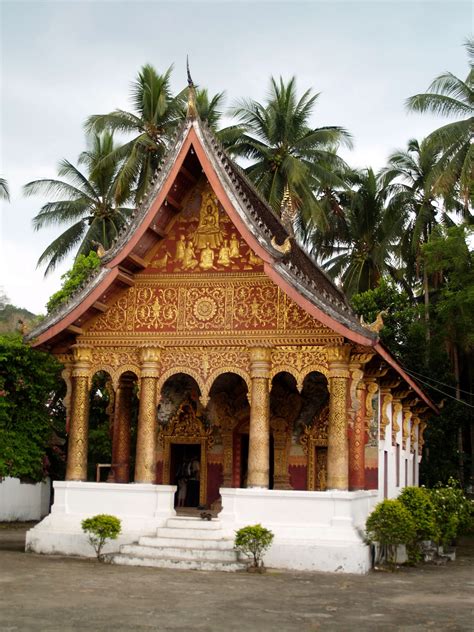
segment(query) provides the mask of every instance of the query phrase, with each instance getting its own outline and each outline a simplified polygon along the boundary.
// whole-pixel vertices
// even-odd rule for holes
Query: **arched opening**
[[[112,460],[113,414],[115,394],[111,376],[107,371],[99,370],[92,376],[89,393],[89,414],[87,476],[87,481],[104,481],[110,472]]]
[[[186,373],[176,373],[168,378],[162,386],[157,413],[159,432],[157,463],[157,480],[162,483],[176,485],[175,506],[180,509],[202,507],[207,505],[207,453],[211,435],[210,427],[206,412],[200,401],[201,391],[195,379]]]
[[[298,392],[296,378],[288,372],[281,372],[273,376],[270,394],[270,462],[269,485],[270,489],[291,489],[289,460],[291,445],[291,438],[293,434],[295,422],[301,410],[301,397]]]
[[[306,489],[311,490],[324,491],[327,487],[327,442],[329,407],[329,391],[326,376],[314,370],[305,377],[301,394],[302,406],[296,424],[295,432],[299,443],[306,457]]]
[[[236,373],[227,372],[219,375],[214,381],[210,390],[210,400],[207,408],[209,420],[213,429],[214,444],[210,449],[208,464],[208,499],[211,506],[219,501],[219,487],[243,487],[247,473],[249,424],[250,409],[248,399],[248,387],[244,379]]]

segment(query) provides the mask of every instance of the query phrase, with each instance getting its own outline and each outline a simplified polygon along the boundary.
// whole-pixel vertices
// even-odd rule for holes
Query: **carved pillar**
[[[351,394],[353,421],[352,431],[349,438],[349,489],[354,490],[360,490],[365,488],[365,414],[366,392],[366,385],[363,379],[363,372],[357,367],[351,370],[352,383],[351,386]]]
[[[142,348],[141,353],[141,366],[140,393],[135,472],[135,483],[154,483],[156,476],[155,466],[157,425],[156,410],[156,383],[159,376],[160,349],[156,348]]]
[[[113,450],[113,464],[114,482],[121,483],[128,483],[130,479],[130,455],[131,433],[131,424],[134,378],[131,376],[122,376],[117,389],[115,399]]]
[[[66,480],[75,481],[87,481],[88,427],[89,417],[89,391],[90,381],[89,374],[92,355],[92,349],[87,347],[74,347],[73,352],[74,362],[72,372],[71,416],[70,416]]]
[[[412,414],[410,407],[405,404],[402,409],[403,411],[403,422],[402,427],[403,431],[402,436],[402,446],[405,451],[407,448],[407,442],[410,437],[410,425]]]
[[[250,349],[251,396],[248,467],[247,486],[257,488],[269,488],[269,460],[270,426],[269,420],[270,416],[270,398],[269,379],[271,364],[271,350],[267,348],[258,347]]]
[[[329,405],[328,444],[328,462],[327,485],[328,490],[347,490],[349,485],[349,460],[348,437],[348,386],[349,378],[348,361],[351,347],[344,345],[340,346],[327,348],[327,353],[329,373],[329,390],[330,394]]]

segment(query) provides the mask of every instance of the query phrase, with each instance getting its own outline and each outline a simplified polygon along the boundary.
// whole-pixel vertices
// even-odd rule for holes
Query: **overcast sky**
[[[467,58],[462,43],[473,30],[473,4],[469,1],[348,1],[272,2],[262,1],[201,2],[51,0],[47,1],[0,0],[1,40],[1,131],[0,174],[10,182],[11,203],[2,205],[0,269],[0,285],[13,303],[40,314],[50,294],[60,287],[60,276],[70,265],[70,261],[45,279],[35,263],[44,249],[59,233],[59,229],[32,232],[31,219],[48,199],[22,197],[22,186],[32,179],[56,177],[57,162],[63,157],[75,162],[84,145],[83,123],[89,114],[107,112],[117,108],[131,109],[128,99],[130,84],[143,64],[151,63],[161,72],[174,63],[173,88],[177,91],[185,86],[185,60],[188,53],[194,81],[212,92],[226,91],[228,105],[240,96],[264,100],[270,75],[296,76],[300,93],[310,87],[321,94],[313,119],[313,125],[343,125],[354,135],[355,149],[344,156],[353,166],[381,168],[392,150],[405,147],[408,138],[422,138],[443,120],[405,112],[404,101],[410,95],[425,91],[433,78],[447,69],[464,79],[467,74]]]

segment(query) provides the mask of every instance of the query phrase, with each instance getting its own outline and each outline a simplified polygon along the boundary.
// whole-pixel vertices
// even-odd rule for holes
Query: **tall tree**
[[[106,130],[123,133],[133,136],[121,146],[117,147],[104,161],[115,163],[120,160],[121,165],[116,184],[118,197],[132,193],[136,205],[141,201],[161,160],[170,144],[176,129],[186,116],[187,88],[183,90],[177,95],[173,95],[171,88],[171,79],[172,65],[162,75],[151,65],[147,64],[141,68],[136,80],[132,83],[131,100],[135,111],[116,110],[110,113],[90,116],[86,122],[86,130],[97,132]],[[196,89],[196,108],[201,119],[206,121],[212,129],[216,130],[222,114],[221,110],[224,98],[224,92],[210,96],[206,89]]]
[[[407,100],[407,105],[410,110],[421,112],[428,112],[458,119],[439,128],[432,132],[428,138],[439,147],[441,153],[437,169],[437,188],[440,195],[452,194],[453,190],[458,190],[467,213],[469,213],[469,206],[473,204],[474,194],[474,148],[473,144],[474,134],[474,39],[469,39],[466,44],[468,54],[469,72],[464,81],[449,72],[443,73],[434,80],[429,87],[427,93],[418,94],[411,97]]]
[[[87,254],[100,243],[107,251],[121,228],[128,220],[133,210],[125,206],[127,199],[123,196],[116,200],[119,164],[110,162],[104,163],[104,157],[111,155],[115,149],[112,134],[105,132],[100,135],[92,135],[90,148],[81,154],[78,162],[86,167],[85,174],[67,160],[61,160],[57,174],[67,180],[45,179],[33,181],[25,185],[24,190],[25,195],[29,196],[39,193],[60,198],[45,204],[33,219],[33,225],[35,230],[52,225],[72,224],[44,250],[38,261],[38,265],[47,264],[45,275],[52,271],[74,248],[78,247],[76,255]]]
[[[115,148],[106,159],[106,163],[116,164],[121,160],[121,164],[116,183],[116,194],[119,198],[133,192],[136,204],[141,200],[156,169],[167,148],[170,139],[180,118],[180,101],[173,96],[170,85],[171,67],[163,74],[159,74],[152,65],[144,65],[132,85],[131,98],[135,112],[129,112],[119,109],[107,114],[93,115],[86,121],[86,130],[96,132],[106,130],[133,135],[132,139]]]
[[[8,201],[10,200],[9,191],[8,185],[6,180],[4,178],[0,178],[0,199],[4,199]]]
[[[319,202],[316,191],[322,182],[329,186],[342,184],[337,172],[347,166],[337,155],[336,150],[339,145],[351,146],[351,137],[345,129],[337,126],[311,127],[310,119],[319,96],[308,90],[298,99],[295,77],[286,82],[271,78],[269,94],[264,104],[251,100],[241,100],[233,110],[243,130],[231,150],[237,156],[252,161],[246,172],[273,208],[279,211],[285,187],[289,188],[293,204],[305,214],[305,222],[312,220],[318,226],[327,224],[323,206]]]
[[[331,237],[324,246],[324,238],[318,252],[323,260],[322,266],[333,278],[341,280],[345,291],[349,296],[375,288],[384,274],[394,273],[393,258],[404,222],[404,217],[393,207],[386,204],[387,190],[383,187],[371,168],[358,172],[353,172],[352,179],[353,189],[345,194],[342,200],[343,214],[334,214],[332,221],[336,223],[336,229],[330,232]]]

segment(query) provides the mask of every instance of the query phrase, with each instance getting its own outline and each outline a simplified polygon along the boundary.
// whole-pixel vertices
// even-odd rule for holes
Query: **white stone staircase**
[[[213,519],[209,521],[196,517],[183,516],[168,519],[166,526],[157,529],[156,537],[142,536],[136,544],[121,545],[119,553],[108,556],[109,561],[114,564],[195,570],[214,570],[231,572],[245,570],[247,565],[244,561],[240,560],[238,552],[234,549],[233,539],[224,536],[219,519]]]

